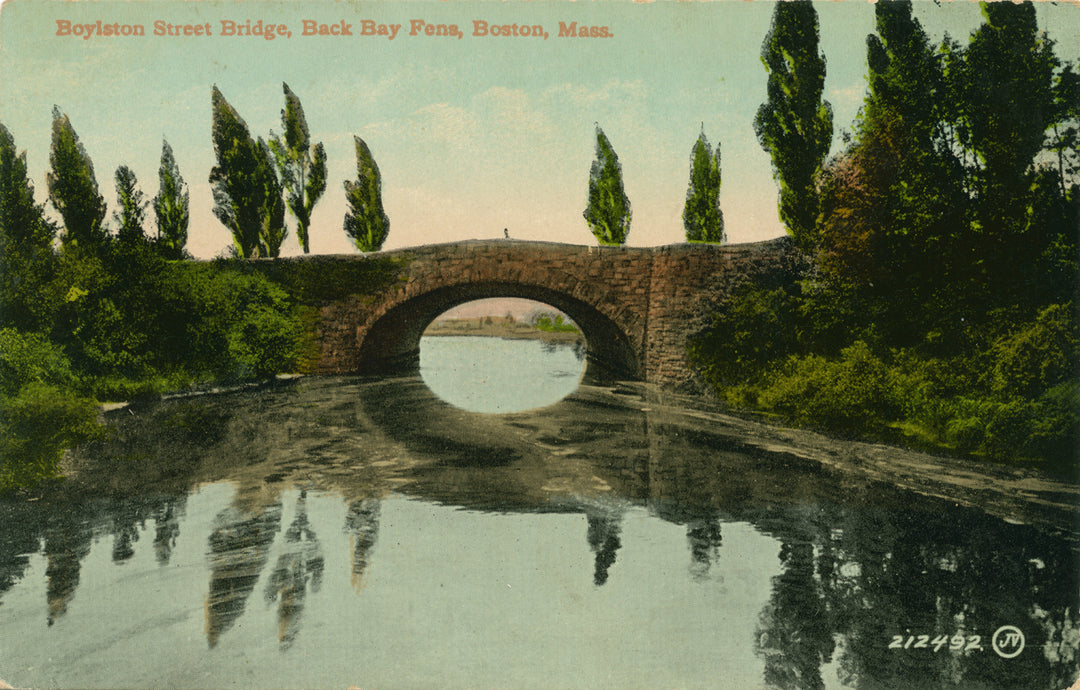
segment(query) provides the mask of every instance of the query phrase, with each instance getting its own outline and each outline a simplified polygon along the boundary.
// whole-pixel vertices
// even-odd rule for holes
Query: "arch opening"
[[[489,298],[462,304],[438,316],[425,330],[420,341],[419,370],[421,379],[433,393],[445,402],[467,411],[485,413],[512,413],[549,406],[577,391],[585,369],[585,340],[579,329],[568,316],[547,304],[518,298]]]
[[[530,300],[546,305],[563,314],[579,328],[584,339],[585,367],[582,382],[599,385],[617,379],[640,379],[639,359],[627,336],[615,322],[594,306],[559,291],[539,286],[511,283],[479,282],[438,288],[411,298],[389,309],[369,327],[358,346],[357,370],[364,374],[397,375],[419,374],[420,368],[420,343],[426,329],[441,315],[466,303],[493,298]]]

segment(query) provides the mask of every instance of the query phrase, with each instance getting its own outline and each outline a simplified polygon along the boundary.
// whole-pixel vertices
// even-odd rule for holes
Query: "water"
[[[477,414],[440,400],[419,378],[385,380],[305,379],[254,390],[136,406],[110,415],[119,430],[114,440],[77,450],[71,465],[79,471],[67,494],[32,502],[0,501],[0,678],[20,687],[362,687],[651,688],[655,687],[1066,688],[1077,676],[1078,577],[1074,511],[1038,506],[1019,524],[807,460],[740,422],[645,400],[633,390],[582,387],[559,403],[515,414]],[[992,637],[1007,625],[1025,635],[1025,648],[1012,659],[993,651]]]
[[[441,399],[465,410],[486,413],[508,413],[543,407],[561,400],[576,389],[584,372],[584,345],[555,344],[537,340],[514,340],[488,337],[441,336],[421,338],[420,373],[427,386]]]

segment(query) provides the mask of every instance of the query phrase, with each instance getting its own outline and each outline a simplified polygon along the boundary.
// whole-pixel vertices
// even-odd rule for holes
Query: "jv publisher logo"
[[[1021,630],[1014,626],[1007,625],[999,628],[995,632],[992,638],[991,642],[993,650],[1002,658],[1009,659],[1016,657],[1022,652],[1025,646],[1025,638]]]

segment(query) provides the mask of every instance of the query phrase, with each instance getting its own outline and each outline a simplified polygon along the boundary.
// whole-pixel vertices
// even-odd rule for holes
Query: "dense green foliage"
[[[1003,460],[1039,460],[1060,471],[1076,472],[1080,443],[1080,329],[1075,312],[1080,275],[1080,179],[1077,175],[1076,133],[1080,96],[1073,65],[1059,63],[1048,40],[1038,33],[1031,4],[996,3],[984,6],[985,21],[965,47],[948,40],[936,51],[912,13],[910,0],[877,3],[876,33],[868,37],[868,89],[862,111],[847,145],[812,178],[821,200],[820,211],[799,242],[812,267],[781,285],[749,287],[736,294],[690,349],[691,357],[730,404],[772,412],[797,423],[864,437],[883,438]]]
[[[170,260],[182,251],[183,232],[148,239],[143,228],[148,205],[130,168],[121,165],[116,174],[118,201],[111,234],[104,222],[106,208],[94,181],[92,164],[66,117],[55,117],[50,192],[66,224],[63,244],[52,247],[56,230],[34,201],[32,185],[26,173],[26,155],[17,153],[12,135],[0,126],[0,327],[0,491],[9,491],[55,477],[64,449],[103,433],[97,422],[98,400],[123,400],[199,384],[249,380],[297,370],[308,344],[303,333],[309,316],[283,288],[265,276],[232,263],[202,264]],[[167,207],[186,217],[186,192],[166,144],[162,173],[175,183]]]
[[[274,155],[285,192],[286,203],[297,222],[297,236],[304,253],[310,253],[309,235],[311,214],[315,205],[325,190],[327,181],[326,152],[321,142],[312,146],[308,127],[301,102],[288,86],[282,83],[286,104],[281,114],[284,137],[272,134],[269,143],[270,148]]]
[[[286,234],[283,190],[273,154],[264,140],[252,138],[245,122],[215,86],[212,91],[212,136],[217,164],[210,172],[209,181],[212,186],[214,199],[214,214],[232,233],[235,251],[243,258],[277,257]]]
[[[761,58],[768,72],[767,99],[758,110],[754,122],[755,131],[762,146],[771,156],[774,174],[780,185],[779,214],[789,233],[801,244],[813,231],[819,208],[815,181],[830,147],[832,132],[832,113],[830,104],[822,99],[825,75],[825,60],[818,50],[818,17],[811,0],[791,0],[776,3],[770,30],[763,44]]]
[[[379,169],[367,144],[359,136],[353,136],[357,162],[357,178],[355,182],[346,180],[344,186],[348,208],[343,224],[344,230],[361,252],[378,251],[388,235],[390,221],[383,209],[381,188],[382,184]]]
[[[690,180],[682,218],[687,242],[723,243],[725,239],[723,214],[720,208],[719,199],[721,184],[721,154],[719,143],[714,154],[703,131],[692,148]]]
[[[588,189],[588,203],[583,215],[590,229],[601,245],[623,245],[629,232],[632,213],[629,201],[623,187],[621,166],[614,150],[604,132],[597,125],[596,132],[596,155],[591,167]]]
[[[159,192],[153,201],[158,231],[156,241],[163,256],[168,259],[182,259],[186,257],[185,247],[187,242],[190,213],[190,195],[176,163],[171,146],[164,139],[159,170]]]
[[[555,314],[553,319],[551,314],[543,312],[536,316],[532,323],[536,329],[547,332],[559,332],[578,333],[580,329],[571,321],[566,321],[563,314]]]
[[[46,329],[51,319],[51,306],[55,301],[49,297],[49,288],[58,266],[52,245],[57,229],[43,214],[43,207],[35,202],[33,186],[27,175],[26,153],[18,153],[11,133],[0,123],[0,327],[12,327],[28,331],[40,331]]]
[[[75,376],[69,361],[60,348],[41,335],[6,328],[0,331],[0,493],[56,477],[63,451],[74,444],[99,437],[103,432],[96,424],[97,402],[74,392]]]
[[[98,403],[92,399],[71,394],[69,390],[45,384],[32,383],[24,387],[13,397],[0,397],[0,493],[5,493],[59,477],[59,465],[64,451],[73,445],[100,437],[104,430],[96,423]]]

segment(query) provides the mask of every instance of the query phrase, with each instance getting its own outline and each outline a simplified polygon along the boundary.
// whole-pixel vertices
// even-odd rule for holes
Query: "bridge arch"
[[[490,280],[439,286],[406,298],[388,307],[371,323],[358,344],[358,358],[364,373],[414,373],[419,367],[420,338],[427,327],[439,316],[448,310],[465,303],[486,298],[523,298],[546,304],[567,314],[579,327],[586,341],[586,379],[595,381],[616,378],[640,378],[641,363],[629,337],[616,322],[593,305],[561,290],[537,284]]]
[[[296,259],[311,266],[316,279],[333,285],[337,293],[320,304],[316,330],[319,354],[312,369],[327,374],[409,372],[419,367],[419,340],[428,325],[442,313],[465,302],[492,297],[516,297],[540,301],[564,312],[579,325],[587,342],[587,377],[592,381],[620,378],[645,381],[680,391],[692,392],[702,386],[686,355],[689,340],[712,324],[715,312],[746,284],[772,285],[801,273],[805,259],[786,237],[773,240],[741,245],[678,244],[661,247],[601,247],[514,240],[476,240],[399,249],[372,255]],[[377,287],[349,290],[348,279],[353,269],[358,274],[386,275]]]

